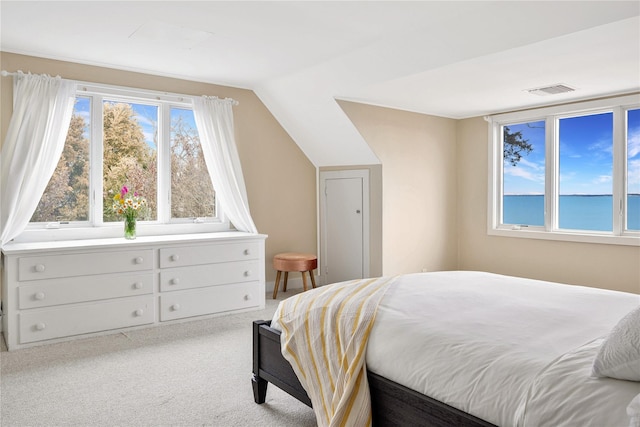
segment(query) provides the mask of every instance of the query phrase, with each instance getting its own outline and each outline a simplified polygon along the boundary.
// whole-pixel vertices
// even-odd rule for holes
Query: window
[[[105,236],[106,229],[116,230],[110,234],[119,235],[120,227],[116,229],[112,226],[123,221],[112,211],[113,197],[125,185],[147,199],[148,207],[144,216],[139,218],[139,227],[149,226],[149,234],[180,232],[217,231],[229,228],[228,223],[219,217],[215,194],[204,159],[196,126],[190,100],[180,96],[102,86],[80,86],[62,156],[33,216],[28,231],[52,229],[82,229],[83,234],[96,227],[104,230],[96,235]]]
[[[215,216],[215,193],[208,173],[198,135],[192,110],[181,108],[171,108],[171,218],[198,218]]]
[[[640,231],[640,109],[627,110],[626,134],[627,152],[627,161],[626,168],[627,172],[626,193],[626,198],[627,214],[626,218],[627,222],[626,227],[627,230]]]
[[[490,163],[489,220],[489,233],[497,235],[639,245],[640,241],[640,107],[638,95],[499,115],[491,117],[490,137],[492,142],[492,154]]]
[[[613,225],[612,179],[613,175],[613,114],[609,112],[595,114],[558,118],[559,148],[559,168],[558,229],[564,229],[603,231],[611,232]]]
[[[89,220],[89,202],[90,122],[91,118],[90,107],[90,99],[85,97],[77,97],[64,148],[62,155],[35,212],[31,218],[31,222],[80,222]]]
[[[156,220],[158,211],[157,189],[158,173],[158,148],[159,137],[157,124],[160,106],[156,105],[121,101],[114,99],[102,99],[102,168],[103,222],[112,222],[120,220],[112,208],[112,201],[114,196],[119,193],[123,185],[143,196],[149,204],[144,217],[139,220]]]
[[[502,194],[503,202],[504,222],[508,224],[523,224],[537,226],[544,226],[545,151],[545,121],[516,123],[503,127],[503,189]]]

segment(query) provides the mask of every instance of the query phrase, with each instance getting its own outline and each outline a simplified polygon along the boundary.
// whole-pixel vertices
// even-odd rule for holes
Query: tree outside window
[[[180,221],[217,217],[215,194],[204,158],[192,110],[186,107],[178,107],[160,103],[132,102],[100,97],[93,98],[84,96],[77,99],[62,155],[51,179],[31,220],[32,223],[67,222],[89,222],[92,205],[90,196],[91,160],[90,150],[97,150],[101,153],[102,171],[100,186],[103,198],[101,216],[104,223],[120,221],[111,208],[113,197],[125,185],[146,198],[149,206],[145,217],[140,217],[140,221],[159,221],[159,203],[166,203],[164,222],[175,220]],[[100,141],[91,141],[92,130],[90,120],[92,107],[102,109],[103,130]],[[165,108],[169,110],[170,123],[165,133],[158,127]],[[169,197],[158,198],[159,176],[164,176]],[[162,150],[170,156],[166,171],[159,162],[159,154]]]
[[[60,222],[87,221],[89,217],[89,164],[90,104],[88,98],[77,98],[66,139],[64,149],[55,171],[32,217],[30,222]]]

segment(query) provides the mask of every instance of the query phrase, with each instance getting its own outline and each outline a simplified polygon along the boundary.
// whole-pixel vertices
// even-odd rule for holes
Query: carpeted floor
[[[266,404],[254,404],[250,380],[252,365],[252,320],[271,318],[278,302],[267,297],[266,310],[224,316],[211,319],[166,325],[93,338],[88,338],[8,352],[3,344],[0,354],[0,423],[3,427],[34,426],[242,426],[315,427],[315,418],[311,409],[274,386],[269,385]]]

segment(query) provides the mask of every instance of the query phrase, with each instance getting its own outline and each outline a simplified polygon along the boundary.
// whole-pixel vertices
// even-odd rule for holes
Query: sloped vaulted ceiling
[[[418,1],[234,2],[212,1],[43,2],[6,0],[0,3],[1,34],[0,49],[11,52],[253,89],[316,166],[379,163],[375,156],[335,101],[342,99],[452,118],[463,118],[511,110],[640,90],[640,2],[603,1]],[[576,88],[574,92],[557,95],[551,99],[527,93],[528,89],[561,83]]]

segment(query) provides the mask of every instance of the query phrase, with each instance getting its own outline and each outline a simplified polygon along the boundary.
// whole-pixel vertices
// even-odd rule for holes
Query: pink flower
[[[121,197],[123,197],[123,199],[128,192],[128,188],[125,186],[123,186],[121,190]]]

